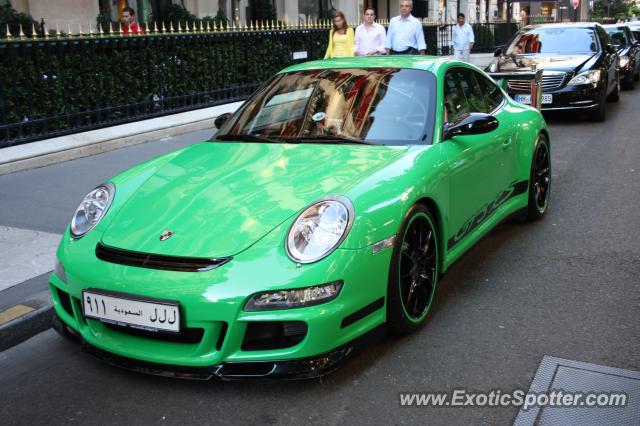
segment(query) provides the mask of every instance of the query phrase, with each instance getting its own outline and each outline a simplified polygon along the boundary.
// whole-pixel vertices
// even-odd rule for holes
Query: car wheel
[[[635,81],[633,76],[631,73],[627,73],[621,83],[621,85],[622,89],[627,90],[633,90],[635,86]]]
[[[605,121],[606,117],[606,88],[603,87],[599,102],[596,108],[589,112],[587,117],[589,121],[596,122],[601,122]]]
[[[620,83],[620,79],[619,72],[616,76],[616,84],[614,89],[609,95],[607,98],[607,101],[612,102],[617,102],[619,101]]]
[[[439,276],[439,241],[436,224],[432,214],[428,208],[418,204],[411,208],[404,221],[396,238],[390,268],[387,296],[387,323],[389,331],[394,334],[408,334],[419,328],[425,321],[430,313]]]
[[[529,192],[527,212],[527,220],[537,220],[543,217],[548,208],[551,185],[551,162],[549,146],[547,139],[544,135],[540,134],[536,143],[532,160],[529,184]]]

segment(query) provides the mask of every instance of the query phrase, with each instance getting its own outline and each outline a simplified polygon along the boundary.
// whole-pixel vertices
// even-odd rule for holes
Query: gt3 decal
[[[514,184],[509,188],[499,193],[497,197],[491,202],[487,204],[479,211],[466,221],[456,234],[449,239],[448,244],[448,250],[452,248],[461,240],[477,227],[506,201],[514,196],[519,195],[527,191],[528,185],[528,181],[522,181]]]

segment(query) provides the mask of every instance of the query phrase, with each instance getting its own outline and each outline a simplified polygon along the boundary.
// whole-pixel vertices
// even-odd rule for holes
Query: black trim
[[[448,240],[447,247],[449,251],[460,241],[468,235],[488,218],[490,217],[492,213],[508,200],[518,195],[525,193],[528,190],[529,180],[513,183],[512,186],[505,190],[499,193],[493,201],[485,205],[465,222],[459,230]]]
[[[385,298],[381,297],[368,305],[349,315],[344,318],[341,323],[341,330],[349,326],[371,314],[384,306]]]
[[[79,342],[82,350],[114,366],[147,374],[176,378],[199,380],[207,380],[215,377],[225,380],[256,379],[310,379],[320,377],[332,372],[352,358],[365,346],[381,339],[386,334],[384,325],[378,326],[350,342],[328,352],[307,358],[285,360],[223,363],[219,365],[200,367],[179,366],[147,362],[116,355],[93,346],[84,341],[79,333],[64,323],[54,311],[53,320],[53,326],[56,331],[63,336]]]
[[[223,265],[232,259],[232,257],[212,258],[181,257],[137,252],[115,248],[98,243],[96,247],[95,254],[99,259],[107,262],[143,268],[184,272],[202,272],[211,270]]]

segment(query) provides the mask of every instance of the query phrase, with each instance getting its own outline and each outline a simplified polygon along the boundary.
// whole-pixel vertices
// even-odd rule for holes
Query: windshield
[[[408,69],[370,68],[366,69],[331,69],[300,71],[277,75],[253,96],[234,117],[222,126],[215,138],[229,140],[229,136],[248,135],[247,140],[260,138],[270,142],[287,142],[313,141],[317,143],[374,143],[390,145],[410,144],[427,140],[427,134],[432,134],[436,91],[435,76],[427,71]]]
[[[619,47],[626,47],[629,45],[629,41],[627,37],[626,33],[623,28],[615,28],[607,27],[606,30],[610,37],[613,44]]]
[[[598,46],[596,40],[596,35],[592,29],[582,28],[539,28],[518,35],[511,44],[507,50],[507,54],[570,54],[585,53],[590,54],[598,51]]]

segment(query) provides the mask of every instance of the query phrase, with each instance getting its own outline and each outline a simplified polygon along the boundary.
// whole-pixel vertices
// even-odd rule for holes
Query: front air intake
[[[215,258],[207,258],[185,257],[169,256],[137,252],[109,247],[98,242],[95,253],[100,260],[107,262],[149,269],[166,270],[184,272],[202,272],[211,270],[223,265],[232,259],[231,257]]]

